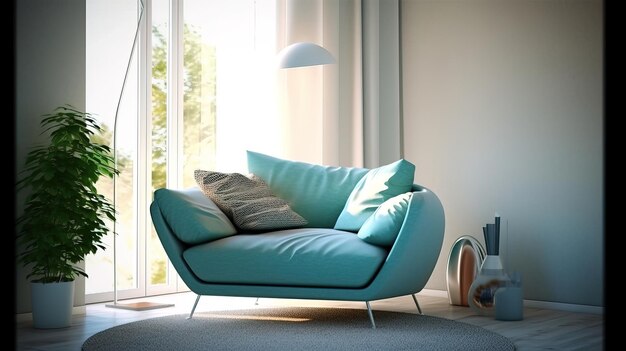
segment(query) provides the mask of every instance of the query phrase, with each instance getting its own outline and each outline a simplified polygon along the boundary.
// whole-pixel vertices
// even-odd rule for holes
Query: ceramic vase
[[[487,255],[484,260],[479,273],[470,287],[467,298],[469,306],[476,312],[482,315],[495,316],[495,292],[506,283],[506,276],[503,270],[501,260],[499,255]]]

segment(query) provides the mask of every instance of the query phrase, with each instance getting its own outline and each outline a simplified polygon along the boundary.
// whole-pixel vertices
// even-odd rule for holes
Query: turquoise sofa
[[[181,190],[158,189],[150,208],[153,223],[159,238],[171,262],[186,285],[198,296],[189,317],[192,316],[201,295],[279,298],[365,301],[371,323],[375,327],[370,301],[411,294],[420,314],[421,310],[415,296],[425,285],[433,270],[441,249],[444,230],[444,212],[438,197],[425,187],[413,184],[408,205],[395,241],[389,246],[374,245],[361,239],[353,232],[334,229],[335,223],[353,189],[369,170],[360,168],[330,167],[286,160],[248,151],[248,171],[262,178],[276,195],[288,201],[293,210],[309,221],[304,227],[263,232],[232,232],[234,227],[214,203],[197,188]],[[213,239],[200,239],[192,234],[196,231],[214,231],[216,235]]]

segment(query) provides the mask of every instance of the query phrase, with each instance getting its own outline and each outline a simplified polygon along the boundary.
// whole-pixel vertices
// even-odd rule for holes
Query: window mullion
[[[140,92],[138,101],[139,113],[138,138],[138,171],[137,198],[138,204],[137,220],[139,224],[137,230],[138,239],[137,240],[138,258],[137,266],[138,288],[142,291],[142,295],[146,295],[148,282],[146,270],[147,264],[147,237],[150,226],[150,217],[148,213],[148,205],[151,198],[151,151],[150,153],[152,120],[151,106],[152,48],[152,37],[151,33],[152,23],[152,0],[143,0],[144,6],[144,14],[141,26],[138,52],[140,61],[139,68],[139,86]]]
[[[168,89],[167,122],[167,188],[179,188],[181,185],[180,169],[182,165],[182,141],[183,81],[183,4],[182,0],[170,0],[170,15],[168,61],[168,80],[167,85]]]

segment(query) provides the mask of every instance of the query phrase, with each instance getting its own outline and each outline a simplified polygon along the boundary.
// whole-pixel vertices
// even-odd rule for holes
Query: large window
[[[139,42],[132,56],[130,69],[118,116],[116,144],[118,163],[121,173],[116,182],[117,226],[117,285],[119,298],[129,298],[185,289],[169,263],[151,223],[148,207],[154,190],[164,187],[183,188],[194,186],[193,171],[197,169],[211,169],[225,171],[245,171],[245,149],[275,152],[280,148],[280,138],[274,137],[278,132],[274,92],[276,72],[273,61],[275,53],[275,0],[144,0],[144,18],[140,26]],[[105,139],[112,143],[115,112],[140,10],[140,2],[125,0],[87,0],[87,111],[98,115],[106,132]],[[111,300],[113,287],[113,236],[109,235],[104,243],[108,248],[88,257],[86,267],[89,278],[86,283],[87,302]],[[108,196],[112,196],[112,181],[104,180],[97,185]]]

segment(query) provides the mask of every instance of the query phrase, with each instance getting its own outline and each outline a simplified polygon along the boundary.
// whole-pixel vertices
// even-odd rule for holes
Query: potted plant
[[[27,156],[24,169],[18,176],[17,191],[29,190],[23,212],[17,219],[18,241],[22,246],[18,254],[18,260],[33,270],[27,277],[31,280],[33,323],[36,328],[55,328],[69,326],[73,304],[74,279],[80,276],[88,276],[77,264],[88,254],[96,252],[98,248],[105,249],[102,240],[109,230],[105,219],[115,221],[115,209],[106,197],[99,193],[95,185],[101,176],[112,177],[119,172],[115,168],[114,159],[109,147],[93,141],[93,136],[102,131],[92,115],[77,110],[68,105],[56,108],[53,113],[43,116],[41,123],[44,133],[49,133],[49,144],[33,147]]]

